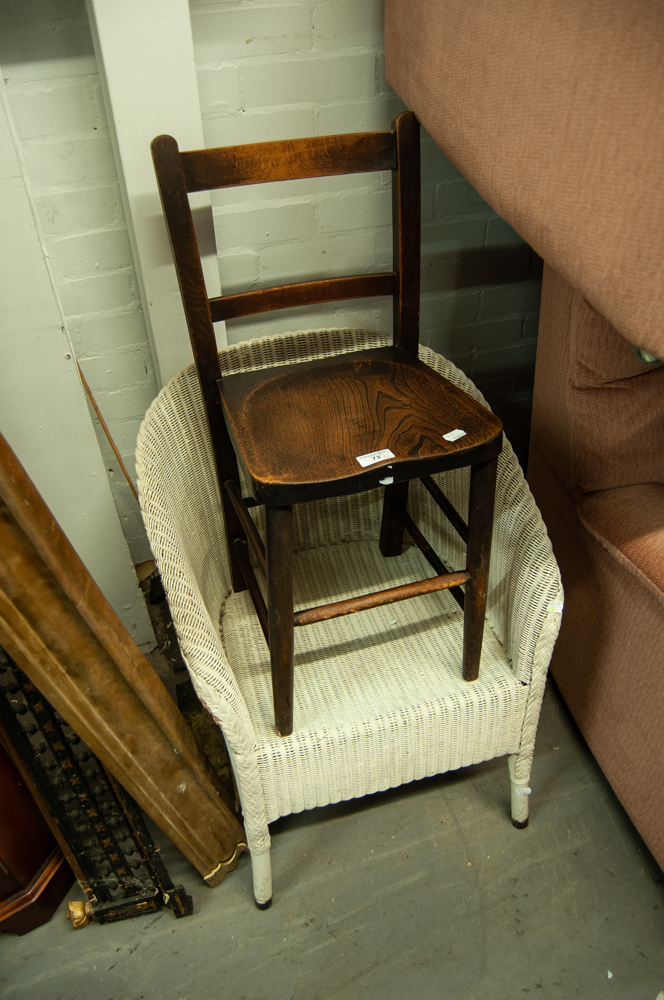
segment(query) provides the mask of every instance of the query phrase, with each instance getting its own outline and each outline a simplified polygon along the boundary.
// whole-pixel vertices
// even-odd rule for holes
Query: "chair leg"
[[[531,791],[529,784],[531,758],[528,763],[526,776],[517,776],[519,755],[508,755],[508,764],[510,777],[511,797],[511,814],[512,824],[518,829],[523,829],[528,825],[529,817],[529,798]]]
[[[292,507],[266,507],[266,537],[268,626],[275,723],[278,735],[287,736],[292,733],[293,723],[293,533]]]
[[[497,458],[488,462],[471,467],[468,524],[467,560],[466,567],[472,578],[465,585],[464,613],[463,676],[466,681],[476,680],[479,672],[487,597],[497,468]]]
[[[409,481],[407,481],[385,487],[379,544],[380,551],[384,557],[388,557],[400,555],[402,550],[404,529],[403,524],[394,508],[398,504],[405,508],[407,503]]]
[[[261,854],[251,853],[252,874],[254,897],[256,905],[259,909],[266,909],[270,907],[272,902],[272,881],[270,851],[268,847],[267,851]]]

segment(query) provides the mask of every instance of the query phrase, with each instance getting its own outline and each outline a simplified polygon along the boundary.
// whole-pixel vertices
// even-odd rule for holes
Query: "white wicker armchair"
[[[215,468],[196,372],[191,365],[165,386],[147,413],[138,438],[137,471],[144,522],[163,581],[182,652],[197,693],[223,730],[240,794],[258,904],[265,907],[272,897],[269,824],[280,816],[360,796],[502,755],[509,755],[512,821],[520,827],[527,823],[530,768],[546,673],[560,622],[562,593],[559,574],[542,521],[508,442],[500,456],[487,618],[479,679],[469,684],[461,678],[462,612],[446,591],[295,630],[295,727],[291,736],[280,738],[274,730],[269,654],[248,594],[232,594]],[[295,510],[295,609],[398,585],[427,575],[428,566],[417,548],[408,546],[400,557],[384,559],[378,549],[382,490],[300,505]],[[220,352],[223,374],[383,345],[387,340],[365,330],[325,330],[283,335],[243,343]],[[408,509],[445,563],[454,569],[464,565],[464,547],[420,483],[412,483]],[[462,515],[467,511],[468,468],[435,477]],[[481,395],[463,374],[442,357],[421,346],[420,359],[479,399]],[[261,530],[262,508],[251,510]]]

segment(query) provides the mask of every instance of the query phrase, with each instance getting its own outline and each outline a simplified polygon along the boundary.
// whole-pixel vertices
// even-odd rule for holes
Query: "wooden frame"
[[[211,886],[217,884],[236,864],[246,846],[244,830],[226,790],[198,746],[192,732],[162,684],[97,587],[9,447],[0,434],[0,643],[39,689],[162,830],[171,838]]]
[[[413,113],[405,112],[396,118],[392,132],[360,133],[181,152],[172,136],[158,136],[152,143],[153,157],[203,395],[219,478],[234,591],[249,589],[270,653],[277,732],[289,736],[293,725],[293,628],[448,588],[465,607],[463,671],[467,681],[478,677],[486,599],[497,458],[502,446],[502,426],[499,420],[418,360],[420,287],[420,166],[419,125]],[[189,201],[190,193],[241,185],[390,169],[393,175],[393,271],[303,282],[221,297],[207,299]],[[294,614],[292,596],[292,503],[370,489],[386,483],[380,541],[381,553],[387,557],[400,554],[406,529],[437,572],[435,578]],[[214,339],[214,321],[306,304],[392,294],[393,298],[393,347],[366,351],[342,359],[313,361],[267,371],[249,372],[223,377]],[[362,381],[362,372],[369,372],[362,397],[373,402],[397,392],[392,410],[408,421],[416,404],[419,438],[437,442],[422,455],[416,439],[398,460],[388,447],[385,452],[396,462],[381,480],[381,467],[360,471],[349,456],[362,456],[373,448],[351,451],[343,433],[344,456],[328,449],[327,465],[320,477],[290,481],[286,470],[295,467],[307,450],[305,436],[285,420],[295,446],[274,458],[288,432],[270,439],[269,455],[261,464],[255,429],[265,438],[266,413],[259,420],[249,412],[260,391],[269,400],[271,391],[285,414],[297,412],[300,427],[307,422],[299,406],[309,393],[315,411],[318,388],[327,379],[340,387],[323,399],[341,407],[349,381]],[[407,514],[408,479],[441,471],[471,464],[471,515],[465,533],[469,542],[466,570],[449,573]],[[437,391],[446,418],[466,417],[473,431],[460,431],[465,443],[455,447],[438,444],[457,423],[443,429],[420,402]],[[266,506],[266,546],[259,537],[239,489],[238,454],[248,472],[256,500]],[[250,546],[266,579],[267,606],[248,556]],[[440,505],[458,531],[463,522],[448,503]],[[303,383],[288,396],[285,386],[289,377]],[[355,425],[365,426],[355,413]],[[458,588],[466,586],[465,599]]]

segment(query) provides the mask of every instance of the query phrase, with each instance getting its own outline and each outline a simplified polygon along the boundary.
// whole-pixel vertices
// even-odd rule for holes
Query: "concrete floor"
[[[532,779],[531,824],[520,832],[509,823],[507,764],[502,759],[368,798],[283,819],[273,826],[274,905],[265,913],[254,908],[248,859],[215,890],[208,889],[181,855],[158,834],[174,882],[183,882],[194,898],[195,915],[176,921],[170,912],[72,932],[63,905],[50,923],[20,938],[0,934],[0,995],[7,1000],[320,1000],[404,1000],[514,1000],[518,998],[655,1000],[664,988],[664,878],[625,815],[573,725],[554,687],[545,696]]]

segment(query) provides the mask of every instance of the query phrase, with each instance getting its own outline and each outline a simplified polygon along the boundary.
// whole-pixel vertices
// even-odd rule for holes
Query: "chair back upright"
[[[216,461],[220,486],[230,479],[238,481],[237,460],[222,414],[216,384],[222,377],[213,323],[220,321],[282,308],[347,299],[393,295],[393,344],[417,356],[419,339],[420,267],[420,167],[419,122],[410,111],[396,117],[391,131],[344,134],[180,152],[176,140],[167,134],[156,137],[152,144],[152,155],[175,263]],[[388,170],[392,171],[393,237],[393,267],[392,271],[301,282],[208,299],[188,194],[259,183]],[[240,527],[235,510],[221,488],[225,519],[231,538]],[[244,589],[233,557],[235,583]]]

